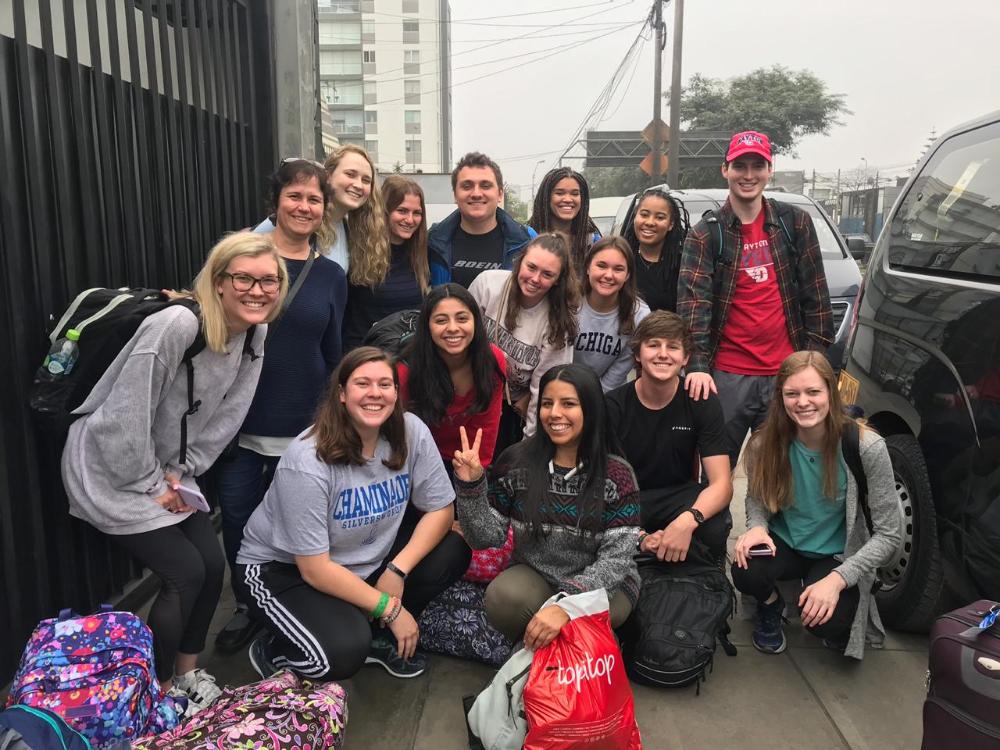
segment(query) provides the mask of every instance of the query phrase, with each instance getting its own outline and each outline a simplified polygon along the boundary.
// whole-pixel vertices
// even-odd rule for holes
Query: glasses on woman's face
[[[230,278],[233,288],[239,292],[248,292],[252,290],[255,285],[259,285],[262,291],[267,294],[275,294],[280,290],[281,280],[278,276],[267,276],[260,278],[244,273],[234,273],[224,272],[223,276]]]

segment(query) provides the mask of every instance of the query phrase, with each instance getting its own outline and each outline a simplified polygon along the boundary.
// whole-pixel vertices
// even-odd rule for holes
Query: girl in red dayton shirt
[[[415,414],[429,426],[446,468],[451,473],[451,459],[461,447],[459,439],[461,425],[472,436],[478,428],[484,430],[479,453],[482,464],[487,467],[492,461],[501,414],[506,367],[504,353],[496,346],[491,344],[483,322],[479,305],[465,288],[455,283],[448,283],[433,288],[424,300],[415,333],[397,366],[401,398],[407,410]]]

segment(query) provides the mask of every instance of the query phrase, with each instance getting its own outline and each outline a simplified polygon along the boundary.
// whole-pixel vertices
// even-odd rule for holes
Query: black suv
[[[849,332],[849,322],[853,315],[861,280],[861,275],[857,263],[849,253],[847,245],[840,233],[821,207],[811,199],[802,195],[778,191],[765,191],[765,197],[794,205],[804,210],[811,216],[818,238],[834,316],[835,336],[834,344],[828,349],[827,354],[834,367],[840,369]],[[728,196],[728,189],[669,190],[665,184],[659,188],[666,190],[684,206],[688,213],[692,227],[699,222],[705,212],[721,208]],[[638,193],[623,199],[612,227],[612,233],[622,234],[624,227],[634,220],[636,198]]]
[[[889,626],[920,631],[943,609],[980,598],[1000,599],[1000,110],[948,132],[932,146],[905,187],[887,219],[869,263],[839,388],[847,401],[859,405],[872,425],[886,438],[905,515],[904,549],[882,572],[885,584],[878,597],[880,611]]]

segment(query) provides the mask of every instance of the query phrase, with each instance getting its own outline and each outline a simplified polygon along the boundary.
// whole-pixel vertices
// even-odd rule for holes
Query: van
[[[883,574],[883,587],[878,596],[879,610],[888,625],[905,630],[924,631],[939,612],[981,598],[1000,600],[1000,110],[952,130],[934,142],[900,194],[875,245],[862,288],[839,388],[846,402],[860,407],[870,424],[886,438],[897,489],[905,513],[904,546]]]

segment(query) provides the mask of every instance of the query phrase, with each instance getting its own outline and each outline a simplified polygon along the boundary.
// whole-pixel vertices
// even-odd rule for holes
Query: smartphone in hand
[[[769,557],[773,556],[772,549],[766,544],[761,543],[753,546],[748,549],[747,555],[750,557]]]

